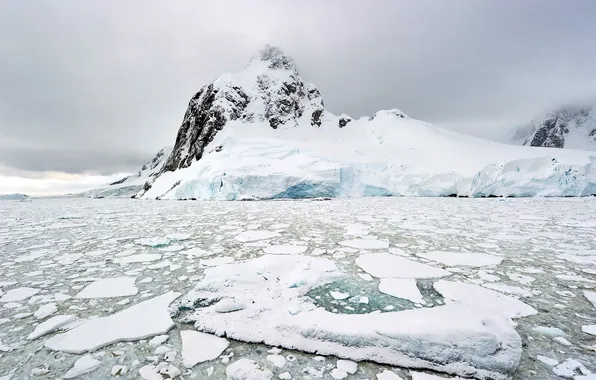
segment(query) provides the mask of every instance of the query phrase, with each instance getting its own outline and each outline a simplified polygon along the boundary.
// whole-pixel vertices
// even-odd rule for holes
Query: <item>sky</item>
[[[226,72],[241,69],[264,44],[277,45],[293,57],[303,77],[319,87],[329,111],[339,114],[344,112],[353,117],[370,115],[380,109],[399,108],[410,116],[480,137],[499,139],[512,129],[555,106],[596,98],[595,1],[591,0],[373,0],[318,0],[118,1],[42,0],[38,1],[4,0],[0,14],[0,193],[23,192],[35,195],[71,192],[105,183],[125,172],[134,172],[164,146],[172,146],[189,99],[201,87]]]

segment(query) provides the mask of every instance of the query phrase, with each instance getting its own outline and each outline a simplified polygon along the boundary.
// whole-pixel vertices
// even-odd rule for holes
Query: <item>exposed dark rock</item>
[[[341,128],[345,127],[348,123],[352,122],[352,119],[350,118],[341,117],[339,120],[339,128]]]
[[[323,110],[322,109],[318,109],[312,112],[311,122],[311,125],[320,127],[322,123],[320,118],[323,112]]]
[[[582,108],[566,107],[550,113],[544,118],[537,122],[535,121],[530,130],[534,134],[524,141],[523,145],[527,145],[539,147],[565,148],[566,136],[570,133],[570,128],[575,128],[580,129],[589,126],[591,108]],[[588,137],[596,136],[596,127],[588,133]]]

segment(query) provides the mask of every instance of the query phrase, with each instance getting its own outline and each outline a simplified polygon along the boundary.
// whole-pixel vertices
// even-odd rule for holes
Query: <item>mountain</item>
[[[174,149],[159,172],[149,179],[137,197],[148,199],[218,199],[222,200],[405,195],[410,196],[580,196],[596,194],[596,154],[582,151],[524,147],[499,144],[450,131],[412,118],[397,109],[379,111],[372,116],[354,119],[346,115],[337,116],[326,110],[320,90],[302,79],[293,60],[276,47],[268,46],[258,54],[240,71],[223,75],[201,89],[191,98],[176,138]]]
[[[157,175],[161,170],[165,162],[173,148],[165,147],[158,152],[152,159],[143,165],[137,173],[122,178],[122,179],[106,185],[100,188],[91,190],[82,194],[92,198],[121,197],[129,197],[133,196],[142,190],[144,184],[151,178]]]
[[[0,200],[26,200],[30,197],[28,195],[17,193],[13,193],[15,194],[0,194]]]
[[[528,125],[518,128],[512,140],[513,143],[529,146],[579,149],[596,151],[596,110],[591,107],[563,107],[535,119]]]

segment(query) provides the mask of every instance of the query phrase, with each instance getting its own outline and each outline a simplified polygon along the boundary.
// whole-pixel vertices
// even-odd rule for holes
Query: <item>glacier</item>
[[[177,136],[175,147],[159,171],[149,179],[137,196],[144,199],[177,199],[224,200],[341,197],[410,196],[436,197],[441,196],[483,197],[534,197],[587,196],[596,194],[596,152],[506,145],[461,134],[415,119],[396,109],[379,111],[372,116],[353,119],[345,114],[338,116],[326,110],[319,89],[301,78],[293,61],[278,48],[268,47],[252,59],[246,67],[238,72],[225,74],[203,88],[192,98]]]

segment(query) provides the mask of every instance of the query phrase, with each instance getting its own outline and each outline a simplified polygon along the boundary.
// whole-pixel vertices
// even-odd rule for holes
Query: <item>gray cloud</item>
[[[400,108],[410,116],[482,136],[496,136],[512,125],[528,119],[549,107],[596,94],[596,52],[592,47],[596,29],[593,19],[596,3],[591,0],[564,1],[560,0],[454,0],[447,2],[433,0],[323,1],[186,1],[166,2],[117,1],[83,2],[75,0],[27,2],[12,0],[4,2],[0,16],[0,164],[20,171],[111,172],[125,170],[133,171],[164,145],[172,145],[189,98],[196,90],[224,72],[240,69],[265,42],[279,45],[294,57],[304,77],[319,86],[331,111],[356,116],[369,115],[382,108]]]

